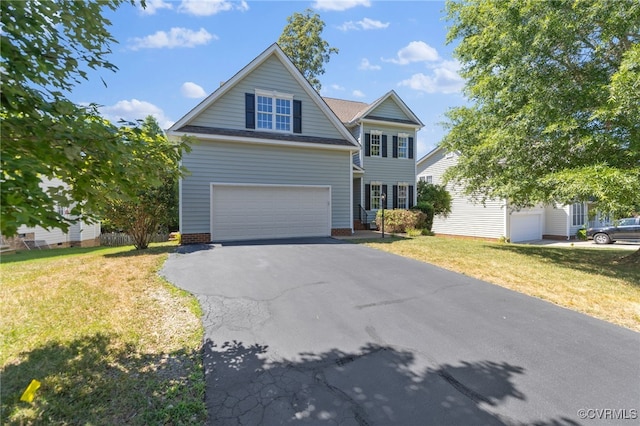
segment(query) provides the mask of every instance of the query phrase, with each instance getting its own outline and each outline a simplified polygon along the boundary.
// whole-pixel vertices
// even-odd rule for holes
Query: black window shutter
[[[251,93],[245,93],[245,127],[249,129],[255,129],[255,94]]]
[[[371,191],[370,184],[365,184],[365,210],[370,210],[371,208]]]
[[[398,206],[398,185],[393,185],[393,207],[395,210]]]
[[[393,154],[393,158],[398,158],[398,138],[397,136],[393,136],[392,138],[393,142],[392,143],[393,145],[392,150]]]
[[[296,133],[302,133],[302,119],[301,106],[302,102],[299,100],[293,100],[293,132]]]
[[[414,187],[413,185],[409,185],[408,188],[408,207],[410,210],[413,206],[414,208]]]
[[[387,157],[387,135],[382,135],[382,157]]]
[[[409,139],[408,155],[410,159],[413,159],[414,157],[414,138],[409,136],[408,141]]]
[[[385,194],[385,198],[384,205],[382,205],[382,208],[387,210],[389,195],[387,192],[387,185],[382,185],[382,193]]]
[[[370,135],[371,134],[367,133],[365,135],[365,156],[370,156]]]

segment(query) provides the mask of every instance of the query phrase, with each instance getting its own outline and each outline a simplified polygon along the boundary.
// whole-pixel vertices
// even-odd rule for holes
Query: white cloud
[[[222,12],[234,10],[246,11],[250,8],[245,0],[237,2],[225,0],[183,0],[178,9],[179,12],[196,16],[211,16]]]
[[[364,19],[356,22],[350,21],[344,23],[338,27],[341,31],[358,30],[371,30],[386,29],[391,23],[384,23],[380,21],[374,20],[368,18],[364,18]]]
[[[380,70],[382,66],[371,64],[369,60],[367,58],[363,58],[358,68],[358,69],[363,70]]]
[[[352,97],[353,96],[356,98],[364,98],[366,96],[362,91],[358,90],[354,90],[352,93]]]
[[[316,0],[312,7],[315,9],[329,11],[343,11],[355,7],[360,6],[369,7],[371,4],[370,0]]]
[[[345,89],[345,88],[337,84],[333,84],[330,86],[333,90],[340,91],[344,91]]]
[[[192,82],[185,82],[181,87],[181,91],[182,95],[188,98],[202,98],[207,95],[206,91],[200,86]]]
[[[150,115],[156,118],[162,129],[168,129],[174,122],[170,120],[164,113],[162,109],[151,103],[134,99],[129,100],[122,100],[113,105],[99,108],[101,115],[115,124],[122,119],[134,122],[139,119],[143,119]]]
[[[211,34],[203,28],[196,32],[186,28],[174,27],[169,32],[159,31],[154,34],[139,38],[134,38],[131,50],[137,50],[145,48],[170,48],[193,47],[205,44],[212,40],[218,40],[217,36]]]
[[[397,54],[397,58],[389,59],[383,59],[384,61],[404,65],[415,62],[438,61],[439,56],[435,48],[422,41],[412,41],[405,47],[399,50]]]
[[[433,69],[429,76],[423,73],[414,74],[411,78],[398,83],[401,86],[406,86],[410,88],[428,93],[440,93],[447,94],[460,92],[464,86],[464,79],[458,74],[459,64],[455,61],[444,61]]]
[[[163,0],[146,0],[146,7],[144,8],[140,5],[138,6],[140,10],[143,15],[152,15],[156,14],[158,10],[163,9],[173,9],[173,5]]]

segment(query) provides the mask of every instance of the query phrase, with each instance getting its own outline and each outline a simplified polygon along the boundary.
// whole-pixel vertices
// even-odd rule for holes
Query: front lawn
[[[572,248],[556,248],[517,244],[508,244],[475,240],[438,237],[415,237],[417,238],[360,241],[368,246],[433,264],[449,270],[455,271],[523,293],[635,330],[640,332],[640,269],[637,264],[617,262],[621,258],[632,253],[628,250],[600,250]]]
[[[0,267],[2,281],[0,334],[1,424],[203,424],[206,420],[201,349],[202,332],[199,307],[195,298],[175,288],[158,277],[156,273],[174,246],[162,244],[143,251],[134,251],[132,247],[110,248],[64,249],[23,252],[2,257]],[[42,383],[32,403],[20,401],[20,396],[33,378]]]

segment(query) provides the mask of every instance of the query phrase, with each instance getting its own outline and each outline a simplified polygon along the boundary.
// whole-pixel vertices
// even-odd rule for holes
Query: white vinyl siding
[[[255,70],[247,75],[231,89],[193,120],[190,124],[200,126],[241,130],[245,130],[245,93],[254,93],[258,90],[282,92],[293,95],[293,99],[302,101],[302,135],[341,139],[344,139],[344,135],[340,133],[289,72],[275,56],[271,56]]]
[[[462,194],[462,188],[448,185],[447,189],[452,197],[451,213],[446,219],[435,215],[433,223],[432,231],[437,234],[455,235],[488,238],[495,238],[506,237],[505,220],[505,200],[491,200],[486,202],[484,206],[479,203],[475,203],[467,197]],[[433,184],[441,184],[443,175],[446,170],[457,162],[456,154],[447,157],[443,151],[435,151],[432,156],[418,164],[418,177],[432,176]]]
[[[182,233],[210,233],[210,186],[212,182],[288,185],[322,185],[331,187],[332,228],[352,228],[351,215],[351,152],[293,147],[269,146],[233,143],[200,141],[192,146],[192,151],[183,157],[183,164],[191,173],[183,178],[181,185],[182,221]]]

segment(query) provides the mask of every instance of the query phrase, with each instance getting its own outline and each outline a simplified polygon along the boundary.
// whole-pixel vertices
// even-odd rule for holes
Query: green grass
[[[194,297],[170,285],[157,276],[157,271],[175,245],[161,244],[142,251],[134,251],[132,247],[69,249],[21,252],[2,257],[0,267],[2,281],[0,334],[1,424],[185,424],[202,424],[207,420],[204,400],[204,377],[201,352],[202,332],[199,305]],[[42,383],[32,403],[20,401],[20,396],[33,378]]]
[[[429,263],[483,280],[526,294],[635,330],[640,332],[640,268],[637,263],[626,263],[620,259],[634,252],[627,250],[600,250],[569,247],[563,248],[501,243],[475,240],[438,237],[417,237],[405,239],[393,238],[382,240],[359,241],[372,247]]]

